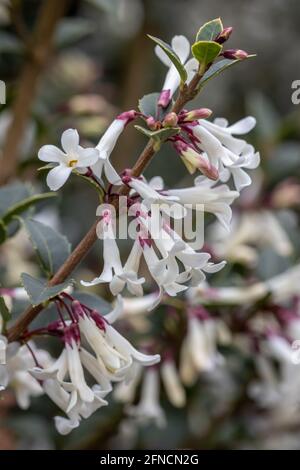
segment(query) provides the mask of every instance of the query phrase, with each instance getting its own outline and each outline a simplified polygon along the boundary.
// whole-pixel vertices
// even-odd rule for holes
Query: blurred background
[[[27,86],[21,79],[31,59],[25,49],[26,37],[35,29],[40,6],[46,1],[27,0],[12,2],[0,0],[0,79],[6,83],[6,105],[0,105],[0,180],[3,185],[12,179],[32,182],[39,192],[46,191],[45,172],[38,172],[37,150],[45,143],[59,144],[61,132],[68,127],[77,128],[85,144],[96,143],[113,118],[122,111],[137,107],[137,102],[144,94],[160,90],[166,69],[155,57],[152,43],[145,35],[150,34],[161,38],[170,43],[174,34],[184,34],[192,41],[200,25],[209,20],[220,16],[225,27],[231,26],[235,29],[228,46],[258,54],[256,58],[240,64],[210,82],[193,107],[211,107],[214,117],[224,116],[232,123],[249,114],[257,118],[257,126],[249,139],[262,154],[261,169],[253,173],[254,184],[235,206],[235,223],[239,225],[242,213],[252,214],[248,231],[257,229],[257,240],[246,240],[249,250],[239,257],[226,250],[213,233],[210,246],[216,258],[228,259],[228,266],[211,281],[217,286],[241,286],[269,279],[297,264],[300,250],[299,227],[300,187],[300,106],[292,103],[292,81],[300,80],[299,33],[300,3],[296,0],[255,0],[251,2],[208,0],[69,0],[64,17],[55,24],[53,51],[40,59],[42,63]],[[0,449],[59,449],[244,448],[300,448],[300,413],[297,405],[291,421],[273,416],[279,404],[268,406],[249,394],[249,385],[257,372],[250,354],[242,353],[234,343],[219,346],[226,363],[211,374],[201,374],[194,385],[186,389],[186,406],[178,408],[171,405],[162,390],[161,403],[167,417],[167,427],[160,429],[153,422],[142,426],[126,416],[126,406],[113,398],[110,406],[101,409],[67,437],[58,436],[52,424],[55,408],[46,397],[34,399],[29,410],[21,411],[15,405],[14,397],[10,392],[2,393],[0,404]],[[56,200],[40,206],[37,218],[65,233],[74,247],[94,221],[97,198],[93,191],[78,178],[71,178]],[[38,267],[25,234],[21,231],[0,248],[0,285],[10,287],[19,285],[19,275],[24,271],[38,276]],[[14,106],[20,89],[32,99],[28,115],[21,116],[24,134],[16,150],[16,163],[11,174],[6,178],[7,131],[15,112]],[[167,144],[147,170],[146,176],[163,175],[167,186],[183,185],[191,182],[183,174],[181,163]],[[129,125],[112,155],[112,162],[118,170],[131,167],[145,144],[145,139]],[[162,307],[148,320],[163,340],[178,327],[176,314],[169,318],[167,310]],[[90,279],[99,272],[101,257],[100,246],[95,246],[75,275],[79,279]],[[267,225],[260,234],[257,213],[264,209],[271,211],[280,227],[281,243],[273,242],[271,228]],[[122,326],[128,335],[144,334],[146,326],[138,319]],[[236,315],[242,307],[219,308],[218,315]],[[99,285],[94,292],[110,301],[108,292]],[[46,26],[40,34],[47,36]],[[273,366],[280,375],[279,365]]]

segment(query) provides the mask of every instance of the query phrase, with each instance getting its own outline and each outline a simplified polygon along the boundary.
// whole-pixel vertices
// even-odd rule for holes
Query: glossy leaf
[[[220,18],[216,18],[216,19],[210,21],[204,24],[199,30],[196,36],[196,42],[201,41],[212,41],[222,32],[224,28],[222,22]]]
[[[198,41],[192,45],[192,52],[193,56],[197,59],[202,66],[207,65],[214,61],[214,60],[220,53],[222,49],[221,45],[213,41]]]
[[[242,60],[237,59],[235,60],[227,59],[223,59],[213,64],[212,65],[203,76],[200,82],[200,86],[202,85],[212,78],[216,77],[217,76],[228,68],[240,62],[242,62]],[[248,59],[249,58],[255,57],[255,55],[249,55],[248,58],[243,60],[243,61]]]
[[[48,301],[62,292],[74,282],[73,280],[68,280],[60,284],[50,287],[48,286],[46,281],[35,278],[26,273],[21,273],[21,280],[22,284],[26,291],[29,297],[31,304],[35,306]]]
[[[62,235],[50,227],[38,221],[31,219],[25,219],[23,223],[32,243],[34,248],[37,253],[42,268],[49,277],[55,273],[67,258],[70,253],[70,244],[65,236]]]
[[[182,82],[186,82],[187,78],[187,73],[183,64],[178,56],[169,44],[166,43],[160,39],[150,35],[147,36],[156,43],[166,54],[176,68],[180,76]]]

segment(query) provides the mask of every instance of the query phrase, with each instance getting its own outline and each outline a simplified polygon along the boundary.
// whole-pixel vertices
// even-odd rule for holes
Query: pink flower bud
[[[122,120],[127,124],[132,121],[137,117],[138,113],[134,110],[131,110],[124,112],[117,116],[117,119]]]
[[[171,98],[171,93],[169,89],[167,90],[162,90],[162,91],[159,97],[157,105],[163,108],[165,108],[169,105]]]
[[[176,113],[172,112],[166,115],[163,121],[163,127],[174,127],[177,125],[178,121],[178,117]]]
[[[146,122],[149,128],[150,129],[154,131],[155,130],[157,130],[157,121],[151,116],[147,118]]]
[[[249,54],[246,51],[238,49],[230,49],[225,51],[224,50],[223,55],[224,57],[230,59],[236,59],[243,60],[247,58]]]
[[[233,29],[232,27],[227,27],[216,37],[215,42],[222,44],[228,40],[232,33]]]
[[[201,172],[210,179],[215,181],[218,180],[219,176],[219,173],[216,167],[213,165],[206,159],[200,156],[199,158],[199,162],[198,167]]]
[[[212,112],[213,111],[207,108],[199,108],[201,109],[196,109],[185,113],[184,115],[183,113],[183,119],[185,122],[188,121],[193,121],[199,119],[205,119],[211,116]]]

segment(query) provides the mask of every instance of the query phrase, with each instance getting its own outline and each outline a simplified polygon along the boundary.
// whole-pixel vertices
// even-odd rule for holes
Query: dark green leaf
[[[171,47],[171,46],[166,43],[160,39],[149,35],[147,36],[152,40],[164,51],[176,68],[180,76],[182,82],[184,83],[187,79],[187,73],[184,66],[181,62],[179,57]]]
[[[0,244],[1,244],[6,240],[7,236],[7,232],[5,224],[4,224],[1,219],[0,222]]]
[[[97,192],[101,203],[103,200],[104,196],[104,192],[102,188],[91,178],[84,175],[75,170],[74,169],[73,173],[85,180],[88,184],[89,183]]]
[[[56,193],[49,192],[49,193],[40,194],[36,195],[33,195],[20,201],[14,205],[10,206],[7,211],[2,217],[2,221],[6,224],[10,223],[15,216],[20,214],[25,211],[30,207],[33,205],[42,201],[50,198],[57,197]]]
[[[192,45],[192,52],[193,56],[197,59],[202,66],[205,66],[209,64],[214,61],[214,60],[220,53],[222,49],[221,45],[213,41],[198,41]]]
[[[222,22],[220,18],[217,18],[204,24],[199,30],[196,37],[196,41],[212,41],[224,30]]]
[[[5,331],[5,327],[6,323],[10,320],[10,313],[6,305],[3,297],[1,295],[0,298],[0,314],[2,318],[4,327],[4,331]]]
[[[241,62],[242,61],[238,59],[236,60],[227,59],[223,59],[213,64],[203,76],[200,82],[200,86],[201,86],[209,80],[214,77],[218,75],[224,71],[228,68],[237,63]],[[249,55],[248,58],[252,58],[256,55]]]
[[[14,183],[14,184],[4,186],[4,187],[0,188],[0,219],[8,211],[10,207],[15,205],[22,200],[32,196],[33,192],[31,187],[22,183]]]
[[[50,299],[58,295],[74,282],[73,280],[68,280],[60,284],[50,287],[47,284],[45,280],[37,279],[33,277],[26,273],[21,273],[21,280],[22,284],[26,291],[29,297],[31,304],[35,306],[48,301]]]
[[[28,233],[34,248],[36,251],[42,267],[49,277],[55,273],[67,258],[70,252],[70,244],[66,237],[57,232],[49,226],[32,219],[25,219],[23,222]]]

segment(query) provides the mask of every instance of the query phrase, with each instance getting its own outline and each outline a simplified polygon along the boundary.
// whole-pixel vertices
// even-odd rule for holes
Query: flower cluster
[[[152,112],[141,105],[139,111],[131,110],[118,115],[96,145],[87,147],[81,146],[78,132],[74,129],[64,130],[61,139],[61,149],[53,145],[43,145],[37,157],[48,165],[47,185],[54,191],[60,189],[72,174],[83,175],[97,186],[104,198],[96,213],[99,218],[97,234],[102,241],[103,251],[103,270],[93,281],[80,281],[86,287],[107,283],[112,295],[116,297],[114,310],[105,315],[77,300],[68,293],[61,292],[48,299],[56,306],[58,320],[42,328],[24,332],[21,339],[25,344],[21,346],[17,343],[7,344],[6,336],[0,336],[0,385],[3,389],[8,385],[14,386],[20,407],[28,407],[30,397],[46,393],[65,415],[55,417],[56,429],[64,435],[79,426],[81,420],[107,404],[107,398],[114,382],[119,382],[115,394],[130,403],[128,414],[139,419],[152,418],[161,426],[166,420],[158,402],[160,377],[171,403],[175,406],[184,406],[186,398],[184,387],[194,383],[199,373],[212,371],[223,359],[217,348],[218,338],[228,336],[225,322],[209,314],[206,309],[187,300],[185,336],[182,341],[179,357],[171,348],[156,351],[155,342],[145,350],[154,354],[144,354],[136,350],[111,324],[120,316],[127,318],[126,310],[145,313],[170,298],[176,302],[183,291],[189,299],[189,293],[206,283],[206,276],[222,269],[227,261],[220,258],[218,262],[204,243],[204,214],[212,214],[225,232],[230,233],[232,212],[231,205],[240,195],[241,190],[252,183],[247,170],[255,169],[259,164],[259,154],[241,136],[251,131],[255,125],[254,117],[247,117],[230,126],[225,119],[209,120],[212,111],[206,108],[188,110],[175,108],[174,97],[179,87],[179,95],[193,83],[197,85],[212,63],[202,65],[196,57],[190,58],[190,44],[184,36],[175,36],[172,41],[172,54],[157,45],[155,52],[168,69],[161,91],[153,99]],[[150,150],[154,154],[164,142],[170,144],[170,152],[179,157],[188,171],[187,176],[200,172],[188,186],[181,188],[168,188],[160,176],[148,180],[135,169],[117,172],[110,161],[110,157],[122,132],[129,122],[141,119],[146,128],[137,127],[150,137]],[[44,334],[57,337],[62,343],[61,353],[55,360],[34,345],[32,337]],[[125,236],[134,240],[128,258],[123,262],[118,243],[117,227],[124,219],[131,221]],[[243,50],[226,50],[219,54],[229,60],[242,60],[248,56]],[[144,373],[140,403],[133,406],[134,391],[142,375],[142,366],[150,366]],[[220,51],[231,33],[231,28],[226,28],[217,35],[215,42]],[[127,289],[135,298],[135,308],[130,298],[124,302],[122,296]],[[196,218],[196,229],[179,231]],[[143,298],[146,283],[153,286],[153,292]],[[191,95],[191,100],[199,90],[194,88]],[[126,200],[122,208],[120,204],[122,196]]]

